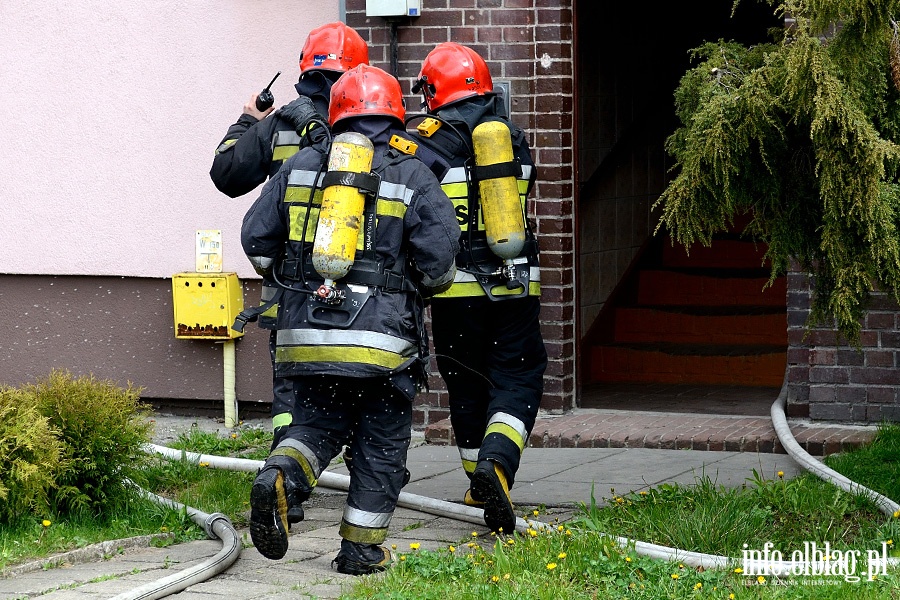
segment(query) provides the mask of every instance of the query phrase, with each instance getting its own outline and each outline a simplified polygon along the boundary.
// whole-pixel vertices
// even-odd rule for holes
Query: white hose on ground
[[[781,392],[771,408],[770,413],[777,437],[789,455],[806,470],[844,490],[849,493],[862,495],[875,502],[883,513],[890,517],[900,510],[900,504],[860,484],[854,482],[815,459],[801,447],[793,436],[787,423],[785,412],[786,396],[786,386],[783,386]]]
[[[141,489],[141,493],[158,503],[177,510],[185,510],[194,522],[202,527],[211,539],[221,539],[222,547],[216,555],[197,565],[115,596],[112,600],[154,600],[182,591],[190,586],[207,580],[224,571],[236,561],[241,551],[240,537],[227,517],[220,513],[209,514]]]
[[[835,561],[806,561],[757,559],[752,556],[738,558],[690,551],[634,540],[624,537],[606,535],[622,548],[633,548],[636,553],[652,558],[706,569],[743,568],[746,572],[775,576],[784,576],[800,573],[827,573]],[[892,516],[900,506],[883,496],[849,480],[814,459],[799,446],[787,425],[783,410],[788,386],[786,380],[771,410],[771,414],[777,437],[792,458],[807,470],[851,493],[864,493],[877,502],[882,511]],[[482,509],[408,493],[401,492],[398,501],[399,506],[480,525],[484,525]],[[174,459],[207,464],[211,467],[229,470],[255,472],[263,465],[263,461],[200,454],[149,444],[146,448],[147,453],[156,453]],[[318,480],[318,485],[344,491],[349,490],[349,476],[323,471]],[[525,533],[528,529],[547,530],[554,528],[552,524],[517,518],[516,532]],[[881,568],[900,564],[900,558],[883,557],[867,561],[867,567]]]

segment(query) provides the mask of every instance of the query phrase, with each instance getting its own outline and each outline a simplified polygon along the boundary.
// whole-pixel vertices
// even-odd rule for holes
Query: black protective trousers
[[[321,470],[348,445],[352,458],[347,505],[354,511],[383,515],[388,522],[394,510],[405,478],[407,453],[411,438],[412,408],[410,393],[414,388],[409,373],[402,373],[389,377],[367,377],[363,378],[323,375],[314,375],[292,378],[294,395],[293,422],[284,432],[280,440],[296,440],[312,450],[318,461]],[[359,542],[381,543],[387,526],[382,522],[370,532],[365,531],[366,523],[348,521],[346,512],[341,529],[343,537]]]
[[[537,296],[494,301],[482,296],[452,298],[433,298],[431,304],[432,334],[439,371],[448,388],[451,423],[459,449],[478,449],[477,461],[491,460],[502,465],[511,486],[519,466],[522,450],[534,425],[543,392],[543,375],[547,365],[547,355],[540,330],[540,302]],[[492,419],[519,420],[524,428],[524,439],[498,432],[487,432]]]

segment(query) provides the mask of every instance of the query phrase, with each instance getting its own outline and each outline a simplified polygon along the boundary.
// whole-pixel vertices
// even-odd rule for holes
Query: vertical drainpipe
[[[224,387],[224,403],[225,425],[228,429],[236,427],[238,423],[237,416],[237,404],[235,386],[235,339],[226,339],[223,344]]]

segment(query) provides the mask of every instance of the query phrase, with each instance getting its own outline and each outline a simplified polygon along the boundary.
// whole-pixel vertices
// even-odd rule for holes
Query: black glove
[[[311,99],[305,96],[299,96],[298,98],[276,110],[277,115],[293,124],[295,129],[300,136],[304,135],[307,127],[311,120],[321,118],[316,109]]]

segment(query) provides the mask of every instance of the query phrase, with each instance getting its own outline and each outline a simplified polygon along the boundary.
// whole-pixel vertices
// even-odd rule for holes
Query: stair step
[[[740,383],[749,386],[782,386],[786,363],[786,347],[766,345],[738,346],[722,346],[706,344],[611,344],[591,347],[590,383],[605,382],[646,382],[677,384],[699,384],[716,385]]]
[[[614,337],[615,342],[638,343],[642,342],[684,344],[696,343],[749,345],[754,344],[787,346],[787,332],[786,313],[783,307],[669,307],[662,308],[646,307],[616,307],[615,312]]]
[[[667,241],[662,244],[662,265],[671,268],[687,268],[699,266],[710,268],[769,268],[769,261],[763,262],[762,258],[766,249],[765,244],[736,239],[716,239],[708,247],[698,243],[692,244],[689,254],[683,245],[677,243],[673,244]]]
[[[765,288],[768,279],[768,275],[743,277],[738,276],[732,271],[728,271],[729,276],[719,276],[702,272],[671,271],[663,270],[641,270],[639,275],[637,302],[642,305],[708,305],[713,306],[732,305],[763,305],[784,307],[786,302],[786,278],[778,277],[771,287]]]

